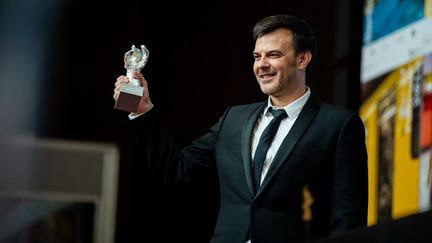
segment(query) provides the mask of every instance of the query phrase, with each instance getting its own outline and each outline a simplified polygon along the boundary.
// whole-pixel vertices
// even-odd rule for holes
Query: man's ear
[[[297,56],[297,67],[301,70],[306,70],[307,65],[309,64],[312,58],[312,55],[310,51],[306,51],[301,53]]]

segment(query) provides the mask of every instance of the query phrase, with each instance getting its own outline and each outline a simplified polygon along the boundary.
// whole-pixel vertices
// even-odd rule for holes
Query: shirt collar
[[[289,118],[291,119],[299,115],[300,112],[303,107],[306,103],[311,93],[310,88],[306,86],[307,90],[306,93],[283,108],[286,112]],[[271,106],[274,109],[280,109],[280,107],[277,107],[272,105],[270,97],[268,97],[267,105],[264,110],[263,115],[267,116],[271,116],[269,112],[268,111]]]

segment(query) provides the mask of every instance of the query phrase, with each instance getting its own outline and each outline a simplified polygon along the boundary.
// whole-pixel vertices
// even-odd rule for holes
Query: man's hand
[[[138,72],[134,72],[133,75],[134,78],[139,80],[143,89],[143,93],[137,109],[136,113],[133,113],[133,115],[137,115],[145,113],[153,107],[153,105],[150,99],[147,81],[145,79],[142,74]],[[121,87],[124,83],[129,83],[129,81],[127,77],[123,75],[122,75],[117,78],[117,79],[115,83],[115,87],[113,97],[116,102],[119,96]]]

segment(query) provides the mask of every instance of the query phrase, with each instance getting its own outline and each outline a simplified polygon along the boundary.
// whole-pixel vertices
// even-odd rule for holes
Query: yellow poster
[[[421,103],[415,103],[421,99],[422,92],[418,93],[418,89],[421,85],[423,70],[423,59],[420,58],[389,73],[361,106],[360,114],[365,124],[366,132],[366,141],[369,158],[369,202],[368,221],[369,225],[394,219],[418,212],[418,206],[419,140]]]

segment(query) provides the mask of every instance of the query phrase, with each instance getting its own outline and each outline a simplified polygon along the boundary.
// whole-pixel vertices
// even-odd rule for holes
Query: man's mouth
[[[260,76],[259,76],[263,81],[268,80],[275,76],[275,74],[273,73],[267,73],[265,74],[260,74]]]

